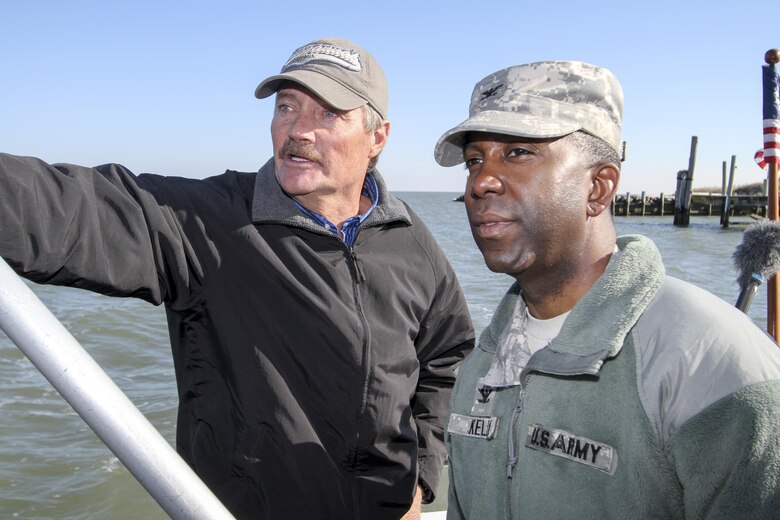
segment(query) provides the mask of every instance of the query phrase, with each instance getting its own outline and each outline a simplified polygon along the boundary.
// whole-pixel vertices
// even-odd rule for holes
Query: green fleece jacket
[[[479,381],[490,367],[497,342],[512,315],[519,293],[517,284],[509,290],[477,347],[460,367],[445,438],[450,456],[449,519],[497,519],[780,518],[780,348],[742,313],[716,296],[685,282],[666,276],[657,248],[645,237],[629,236],[618,238],[619,255],[614,255],[605,273],[569,314],[558,337],[531,357],[521,377],[521,386],[493,390],[480,388]]]

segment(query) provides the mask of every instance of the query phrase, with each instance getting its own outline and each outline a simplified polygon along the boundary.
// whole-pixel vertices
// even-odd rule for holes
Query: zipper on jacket
[[[348,249],[350,259],[354,270],[354,275],[353,292],[357,311],[363,327],[364,333],[362,349],[363,378],[359,405],[355,415],[356,423],[355,443],[352,453],[351,470],[357,466],[357,461],[360,448],[360,423],[363,417],[367,403],[370,370],[371,366],[370,359],[370,352],[371,338],[369,325],[363,309],[360,290],[360,286],[366,279],[366,277],[358,257],[353,248]]]
[[[358,258],[356,254],[352,248],[350,248],[349,251],[350,256],[355,273],[355,279],[358,284],[362,283],[366,281],[366,277],[364,272],[361,266],[361,263]]]
[[[515,424],[523,408],[523,398],[525,390],[525,386],[521,386],[519,390],[515,407],[510,420],[507,439],[508,449],[508,456],[506,469],[507,473],[507,478],[511,479],[513,475],[513,470],[517,462],[517,455],[515,445]]]
[[[508,479],[512,479],[513,475],[513,471],[518,459],[515,447],[515,423],[518,419],[523,409],[523,401],[527,379],[521,383],[513,413],[509,424],[509,428],[507,437],[508,451],[508,457],[506,469]],[[517,512],[513,511],[512,491],[510,486],[507,495],[504,497],[506,501],[506,506],[509,513],[508,518],[515,518]]]

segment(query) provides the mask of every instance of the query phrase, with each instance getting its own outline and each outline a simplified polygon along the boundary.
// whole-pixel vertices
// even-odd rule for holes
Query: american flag
[[[763,86],[763,121],[764,155],[763,160],[767,163],[772,163],[776,164],[780,163],[780,97],[779,93],[780,87],[780,78],[774,66],[768,65],[762,66]]]

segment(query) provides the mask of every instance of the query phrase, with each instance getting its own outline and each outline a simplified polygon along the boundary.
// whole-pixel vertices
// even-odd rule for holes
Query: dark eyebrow
[[[291,92],[296,89],[288,89],[287,91],[280,89],[276,94],[276,100],[279,101],[279,100],[283,101],[286,99],[295,99],[295,95]],[[343,115],[350,111],[346,110],[342,110],[334,107],[320,99],[320,104],[324,109],[335,113],[339,115]]]
[[[278,90],[276,95],[277,99],[282,99],[291,98],[295,97],[289,92],[286,92],[282,90]]]

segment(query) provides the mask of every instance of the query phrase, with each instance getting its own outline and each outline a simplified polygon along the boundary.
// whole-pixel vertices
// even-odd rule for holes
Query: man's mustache
[[[312,146],[299,143],[292,140],[288,139],[280,150],[278,154],[279,159],[284,159],[285,156],[292,155],[300,157],[307,160],[315,162],[321,165],[323,163],[324,159],[320,153]]]

